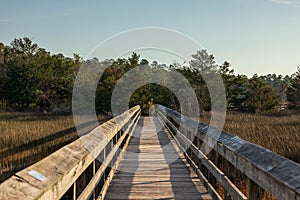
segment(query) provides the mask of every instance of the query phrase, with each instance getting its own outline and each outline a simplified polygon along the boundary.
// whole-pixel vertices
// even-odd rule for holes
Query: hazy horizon
[[[265,75],[271,73],[290,75],[297,71],[297,67],[300,63],[300,25],[300,0],[254,0],[194,1],[186,2],[175,0],[141,2],[136,0],[122,1],[90,1],[82,3],[78,1],[44,2],[33,0],[22,2],[13,0],[9,1],[0,0],[3,11],[0,14],[0,41],[7,45],[15,38],[29,37],[41,47],[52,53],[61,53],[67,56],[77,53],[85,59],[91,50],[106,39],[121,32],[137,28],[150,27],[159,27],[178,31],[198,42],[202,48],[207,49],[209,53],[214,55],[219,65],[226,61],[230,62],[236,74],[244,74],[250,77],[254,74]],[[160,63],[171,64],[175,58],[169,55],[161,55],[143,52],[140,57],[151,61],[156,60]]]

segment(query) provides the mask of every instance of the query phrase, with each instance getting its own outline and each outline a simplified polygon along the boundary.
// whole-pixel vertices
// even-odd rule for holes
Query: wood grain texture
[[[201,162],[216,179],[216,180],[222,184],[224,188],[233,199],[238,200],[246,200],[247,198],[243,193],[239,191],[239,190],[228,178],[222,171],[218,169],[216,165],[210,160],[209,160],[205,154],[199,150],[199,148],[190,142],[189,139],[179,132],[177,132],[177,135],[173,137],[176,141],[179,147],[184,151],[183,145],[184,146],[186,150],[186,145],[189,145],[189,148],[193,153]],[[215,199],[220,199],[219,194],[215,191],[217,190],[213,190],[211,185],[215,185],[216,184],[208,183],[211,184],[206,186],[210,193],[214,198]],[[187,154],[185,154],[185,155],[189,162],[193,164],[193,159]],[[199,178],[201,179],[201,174],[196,171],[201,171],[195,166],[193,167],[196,172],[197,173]],[[173,127],[171,122],[167,119],[165,120],[166,124]]]
[[[167,120],[168,129],[176,135],[172,137],[161,123],[153,118],[142,118],[134,130],[133,135],[120,163],[113,180],[105,182],[101,195],[107,199],[221,199],[213,186],[212,177],[222,184],[228,195],[235,199],[247,199],[228,178],[225,171],[221,171],[214,162],[214,157],[221,156],[242,173],[249,178],[249,199],[261,199],[264,190],[269,192],[278,199],[291,199],[300,200],[300,165],[276,154],[267,149],[243,140],[223,131],[218,139],[214,138],[207,139],[208,126],[189,119],[172,110],[166,108],[160,111],[160,115],[167,115],[170,120]],[[116,150],[124,138],[123,131],[127,134],[128,130],[132,131],[133,122],[131,118],[139,116],[140,108],[137,106],[116,117],[96,128],[88,134],[73,142],[33,165],[17,173],[12,177],[0,185],[0,199],[59,199],[67,190],[73,186],[79,176],[84,173],[90,165],[104,148],[108,151],[107,162],[115,158],[118,162],[122,157],[114,158]],[[79,198],[85,199],[95,194],[95,188],[107,166],[102,165],[98,170]],[[207,148],[201,148],[199,144],[205,144],[209,141],[218,140],[213,148],[216,155],[207,157],[203,151]],[[27,174],[32,170],[36,171],[46,177],[43,182]],[[207,172],[201,173],[199,163],[207,169],[209,176],[205,177]],[[196,142],[192,143],[194,129],[197,128]],[[110,176],[114,174],[115,169],[110,172]],[[128,136],[125,147],[129,141]],[[121,134],[116,137],[117,132]]]
[[[300,199],[300,164],[283,157],[265,148],[248,142],[238,137],[222,131],[220,136],[217,138],[211,138],[211,140],[215,140],[216,144],[213,148],[217,153],[231,163],[235,168],[239,170],[264,190],[269,192],[278,199]],[[208,125],[188,119],[177,112],[168,108],[161,106],[159,111],[165,119],[167,115],[172,121],[171,127],[174,131],[175,124],[179,125],[184,124],[183,127],[190,126],[198,127],[198,131],[196,138],[205,143],[207,137],[209,137],[207,133],[208,129]],[[186,143],[182,145],[188,144]]]
[[[94,174],[94,175],[84,190],[77,199],[80,200],[89,199],[89,197],[95,192],[93,192],[99,181],[103,175],[108,165],[113,158],[116,157],[116,153],[119,149],[121,144],[124,140],[127,137],[126,141],[121,153],[117,158],[116,161],[112,167],[112,169],[110,172],[109,177],[113,177],[115,170],[119,164],[120,161],[123,154],[123,150],[127,147],[129,140],[137,124],[138,120],[140,116],[140,112],[139,111],[130,123],[129,121],[130,124],[124,132],[117,142],[113,147],[112,151],[106,156],[105,160],[100,167]],[[105,196],[108,186],[110,182],[110,179],[109,179],[105,181],[105,184],[101,190],[100,196]]]
[[[133,115],[139,111],[139,106],[136,106],[113,119],[103,124],[96,128],[88,134],[60,149],[44,159],[19,172],[9,179],[4,182],[0,185],[0,199],[6,200],[17,199],[23,200],[26,199],[60,199],[68,189],[73,185],[76,180],[95,159],[96,155],[98,155],[106,145],[109,140],[128,122]],[[32,170],[36,171],[46,177],[46,181],[39,181],[27,173]]]
[[[176,144],[166,132],[159,122],[151,118],[147,117],[140,120],[139,126],[144,127],[140,129],[137,128],[128,146],[118,169],[108,189],[105,199],[213,199],[211,197],[202,183],[186,161],[184,156],[177,147]]]

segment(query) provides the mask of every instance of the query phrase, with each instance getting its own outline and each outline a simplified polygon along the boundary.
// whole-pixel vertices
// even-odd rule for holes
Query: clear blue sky
[[[50,1],[32,0],[22,1],[12,0],[6,1],[0,0],[0,41],[6,44],[10,43],[13,39],[26,36],[31,38],[42,47],[53,53],[62,53],[67,56],[72,56],[73,53],[79,53],[84,59],[96,45],[109,37],[122,31],[134,28],[151,27],[160,27],[172,29],[183,33],[197,41],[200,45],[214,55],[219,64],[226,60],[230,62],[237,73],[249,75],[256,73],[261,74],[276,73],[285,75],[294,73],[300,65],[300,0],[191,0],[187,1],[181,0],[154,0],[148,1],[136,0],[78,1],[72,0]],[[157,60],[161,62],[167,62],[167,60]]]

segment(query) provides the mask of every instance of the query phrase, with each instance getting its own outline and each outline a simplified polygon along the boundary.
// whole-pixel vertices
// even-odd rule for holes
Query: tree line
[[[141,59],[137,53],[133,53],[129,58],[123,58],[100,61],[96,58],[89,60],[83,60],[78,54],[74,54],[72,58],[66,57],[61,54],[52,54],[34,43],[28,37],[15,39],[8,45],[0,44],[0,111],[33,111],[56,112],[70,112],[71,110],[73,87],[77,72],[82,65],[92,62],[100,67],[104,62],[108,67],[101,77],[96,91],[95,100],[96,110],[98,113],[111,111],[111,96],[114,88],[122,76],[132,69],[139,65],[153,69],[162,69],[168,72],[175,71],[180,73],[187,79],[194,90],[199,102],[199,107],[201,111],[209,111],[211,108],[211,101],[209,91],[204,79],[202,75],[213,74],[218,74],[223,78],[226,94],[227,102],[227,108],[231,110],[254,112],[277,111],[285,108],[286,104],[289,109],[300,110],[300,69],[290,76],[286,76],[271,74],[260,76],[255,74],[250,78],[242,74],[235,74],[229,62],[225,62],[219,66],[215,61],[215,58],[205,50],[198,51],[192,56],[192,60],[187,64],[180,64],[175,62],[171,65],[161,64],[155,61],[150,63],[145,59]],[[162,104],[171,108],[178,109],[180,105],[174,94],[162,84],[153,84],[145,85],[137,89],[131,96],[130,101],[131,106],[138,104],[142,106],[145,113],[154,104]]]

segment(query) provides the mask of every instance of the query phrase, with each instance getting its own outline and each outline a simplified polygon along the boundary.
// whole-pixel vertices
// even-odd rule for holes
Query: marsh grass
[[[79,137],[74,126],[73,117],[70,115],[61,116],[53,115],[45,115],[37,113],[0,113],[0,175],[0,183],[18,171],[38,161],[52,153],[58,149],[75,140]],[[106,116],[99,116],[99,121],[106,121]],[[89,125],[93,127],[100,123],[97,122],[96,123]]]
[[[287,158],[300,163],[300,114],[298,113],[267,114],[255,114],[249,113],[231,112],[227,112],[226,119],[223,130],[231,134],[236,135],[245,140],[259,145],[271,150],[272,151]],[[200,120],[209,123],[210,117],[210,113],[205,113]]]
[[[258,114],[234,112],[227,112],[226,118],[223,130],[231,134],[236,135],[241,138],[252,143],[262,146],[278,154],[294,161],[300,163],[300,113],[274,113],[276,114],[262,113]],[[231,179],[243,193],[247,196],[247,178],[241,173],[237,173],[237,169],[233,174],[229,175]],[[211,114],[209,113],[204,113],[199,121],[209,123]],[[274,200],[270,193],[266,192],[264,194],[263,200]],[[219,183],[217,191],[221,194],[224,194],[224,188]]]

